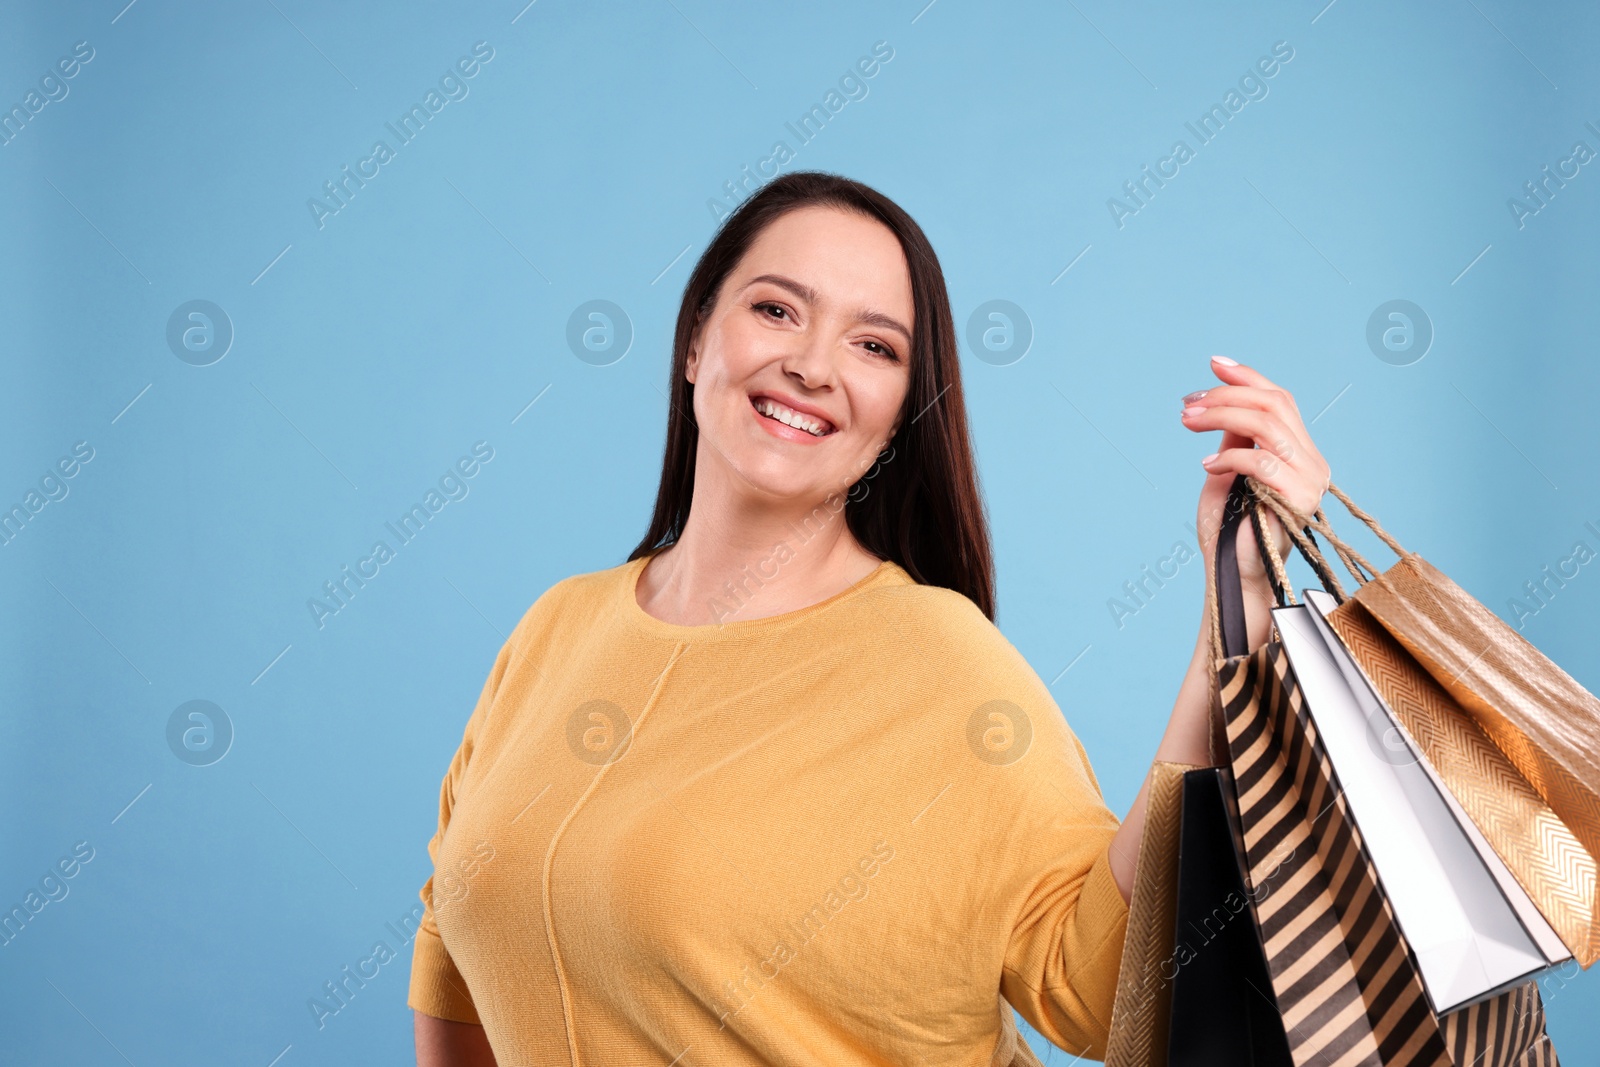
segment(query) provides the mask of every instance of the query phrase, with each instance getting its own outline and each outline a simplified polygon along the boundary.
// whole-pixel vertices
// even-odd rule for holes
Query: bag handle
[[[1237,560],[1237,532],[1244,515],[1249,514],[1258,544],[1270,544],[1272,540],[1264,519],[1265,507],[1253,494],[1247,476],[1238,474],[1232,484],[1223,506],[1223,516],[1217,536],[1214,580],[1208,585],[1211,625],[1211,641],[1214,658],[1218,661],[1245,652],[1248,638],[1243,603],[1242,577]],[[1275,600],[1280,605],[1295,602],[1286,572],[1275,551],[1263,554],[1263,561],[1271,563],[1267,572]],[[1338,582],[1308,533],[1296,542],[1302,554],[1324,582],[1338,587]]]
[[[1269,550],[1263,552],[1263,557],[1269,564],[1267,574],[1276,604],[1282,606],[1296,602],[1284,567],[1286,562],[1278,556],[1275,543],[1266,531],[1267,506],[1260,499],[1254,500],[1250,516],[1258,545],[1269,545]],[[1342,596],[1342,588],[1317,547],[1314,536],[1307,529],[1302,536],[1296,536],[1295,545],[1326,587],[1331,586]]]
[[[1272,508],[1283,520],[1286,528],[1292,532],[1309,526],[1323,533],[1335,547],[1360,585],[1368,579],[1355,570],[1357,563],[1374,578],[1380,573],[1352,547],[1334,534],[1320,507],[1313,518],[1308,518],[1288,504],[1276,490],[1252,477],[1246,476],[1252,494]],[[1402,559],[1409,554],[1377,521],[1351,501],[1348,496],[1330,482],[1328,488],[1345,506],[1350,513],[1363,522]]]
[[[1320,505],[1310,517],[1292,507],[1275,489],[1241,472],[1235,477],[1226,500],[1216,550],[1215,575],[1208,594],[1211,611],[1211,642],[1214,657],[1218,661],[1245,653],[1248,641],[1243,602],[1242,578],[1238,567],[1236,538],[1238,526],[1247,507],[1276,602],[1281,606],[1296,603],[1283,561],[1264,520],[1267,507],[1280,517],[1294,544],[1313,569],[1326,590],[1341,604],[1348,597],[1318,548],[1312,530],[1322,532],[1359,585],[1381,573],[1334,532]],[[1366,523],[1401,559],[1409,554],[1386,530],[1330,482],[1328,488],[1355,517]]]

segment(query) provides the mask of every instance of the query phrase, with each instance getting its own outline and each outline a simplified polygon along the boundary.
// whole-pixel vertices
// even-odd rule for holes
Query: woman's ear
[[[691,334],[686,362],[685,377],[693,385],[696,380],[700,338],[706,316],[703,309],[697,316],[696,324]]]

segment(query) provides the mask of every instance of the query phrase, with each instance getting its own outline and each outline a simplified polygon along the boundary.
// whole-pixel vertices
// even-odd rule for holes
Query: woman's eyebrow
[[[745,288],[760,282],[767,282],[787,290],[806,302],[814,304],[819,302],[819,295],[815,289],[805,284],[784,276],[772,274],[763,274],[750,279]],[[858,321],[901,333],[909,344],[912,340],[911,332],[896,319],[882,312],[869,308],[861,308],[856,311],[855,316]]]

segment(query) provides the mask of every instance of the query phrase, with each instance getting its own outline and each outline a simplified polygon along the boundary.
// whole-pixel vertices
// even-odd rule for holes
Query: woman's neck
[[[676,543],[653,556],[638,580],[637,599],[645,613],[675,625],[702,625],[761,618],[799,610],[841,593],[871,574],[881,561],[858,543],[845,522],[845,497],[838,493],[811,506],[773,507],[723,497],[715,504],[696,493],[683,533]]]

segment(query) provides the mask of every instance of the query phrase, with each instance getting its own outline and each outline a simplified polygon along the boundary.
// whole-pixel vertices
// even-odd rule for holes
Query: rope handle
[[[1297,604],[1283,559],[1275,543],[1275,538],[1268,522],[1267,505],[1258,497],[1253,501],[1254,513],[1252,520],[1254,531],[1265,558],[1269,564],[1275,591],[1280,602],[1286,599],[1288,604]],[[1285,527],[1291,529],[1290,520],[1285,519]],[[1301,540],[1301,548],[1306,547]]]
[[[1269,510],[1278,515],[1295,546],[1299,548],[1327,588],[1341,604],[1348,596],[1310,534],[1314,530],[1323,534],[1359,585],[1378,577],[1380,572],[1348,543],[1335,534],[1320,503],[1310,517],[1294,508],[1273,488],[1247,475],[1241,475],[1248,500],[1241,500],[1237,487],[1230,498],[1250,507],[1249,514],[1278,604],[1296,604],[1286,569],[1285,560],[1265,519]],[[1220,664],[1226,657],[1217,582],[1224,579],[1221,571],[1224,556],[1221,530],[1217,546],[1219,572],[1207,596],[1211,614],[1210,641],[1215,661]],[[1401,559],[1410,554],[1380,524],[1330,481],[1328,489],[1354,517],[1363,522]],[[1238,580],[1234,549],[1227,552],[1233,582]],[[1237,520],[1223,523],[1231,544]]]
[[[1336,548],[1341,557],[1360,583],[1369,579],[1358,574],[1354,566],[1358,564],[1374,578],[1380,573],[1353,548],[1334,533],[1320,506],[1313,517],[1308,517],[1294,508],[1274,489],[1250,476],[1246,476],[1246,483],[1254,495],[1274,508],[1289,529],[1298,530],[1309,527],[1322,533]],[[1347,495],[1330,481],[1328,491],[1341,501],[1353,516],[1365,523],[1398,557],[1403,558],[1409,554],[1374,518],[1354,504]]]
[[[1317,573],[1326,588],[1342,603],[1347,597],[1344,588],[1312,539],[1305,532],[1293,526],[1296,516],[1286,510],[1281,510],[1277,503],[1258,498],[1254,505],[1263,516],[1269,508],[1274,511],[1283,519],[1286,530]],[[1280,554],[1270,529],[1258,522],[1256,530],[1263,554],[1272,567],[1283,595],[1278,597],[1278,603],[1297,604],[1285,570],[1287,552]],[[1358,585],[1365,580],[1341,552],[1340,557],[1358,578]]]

